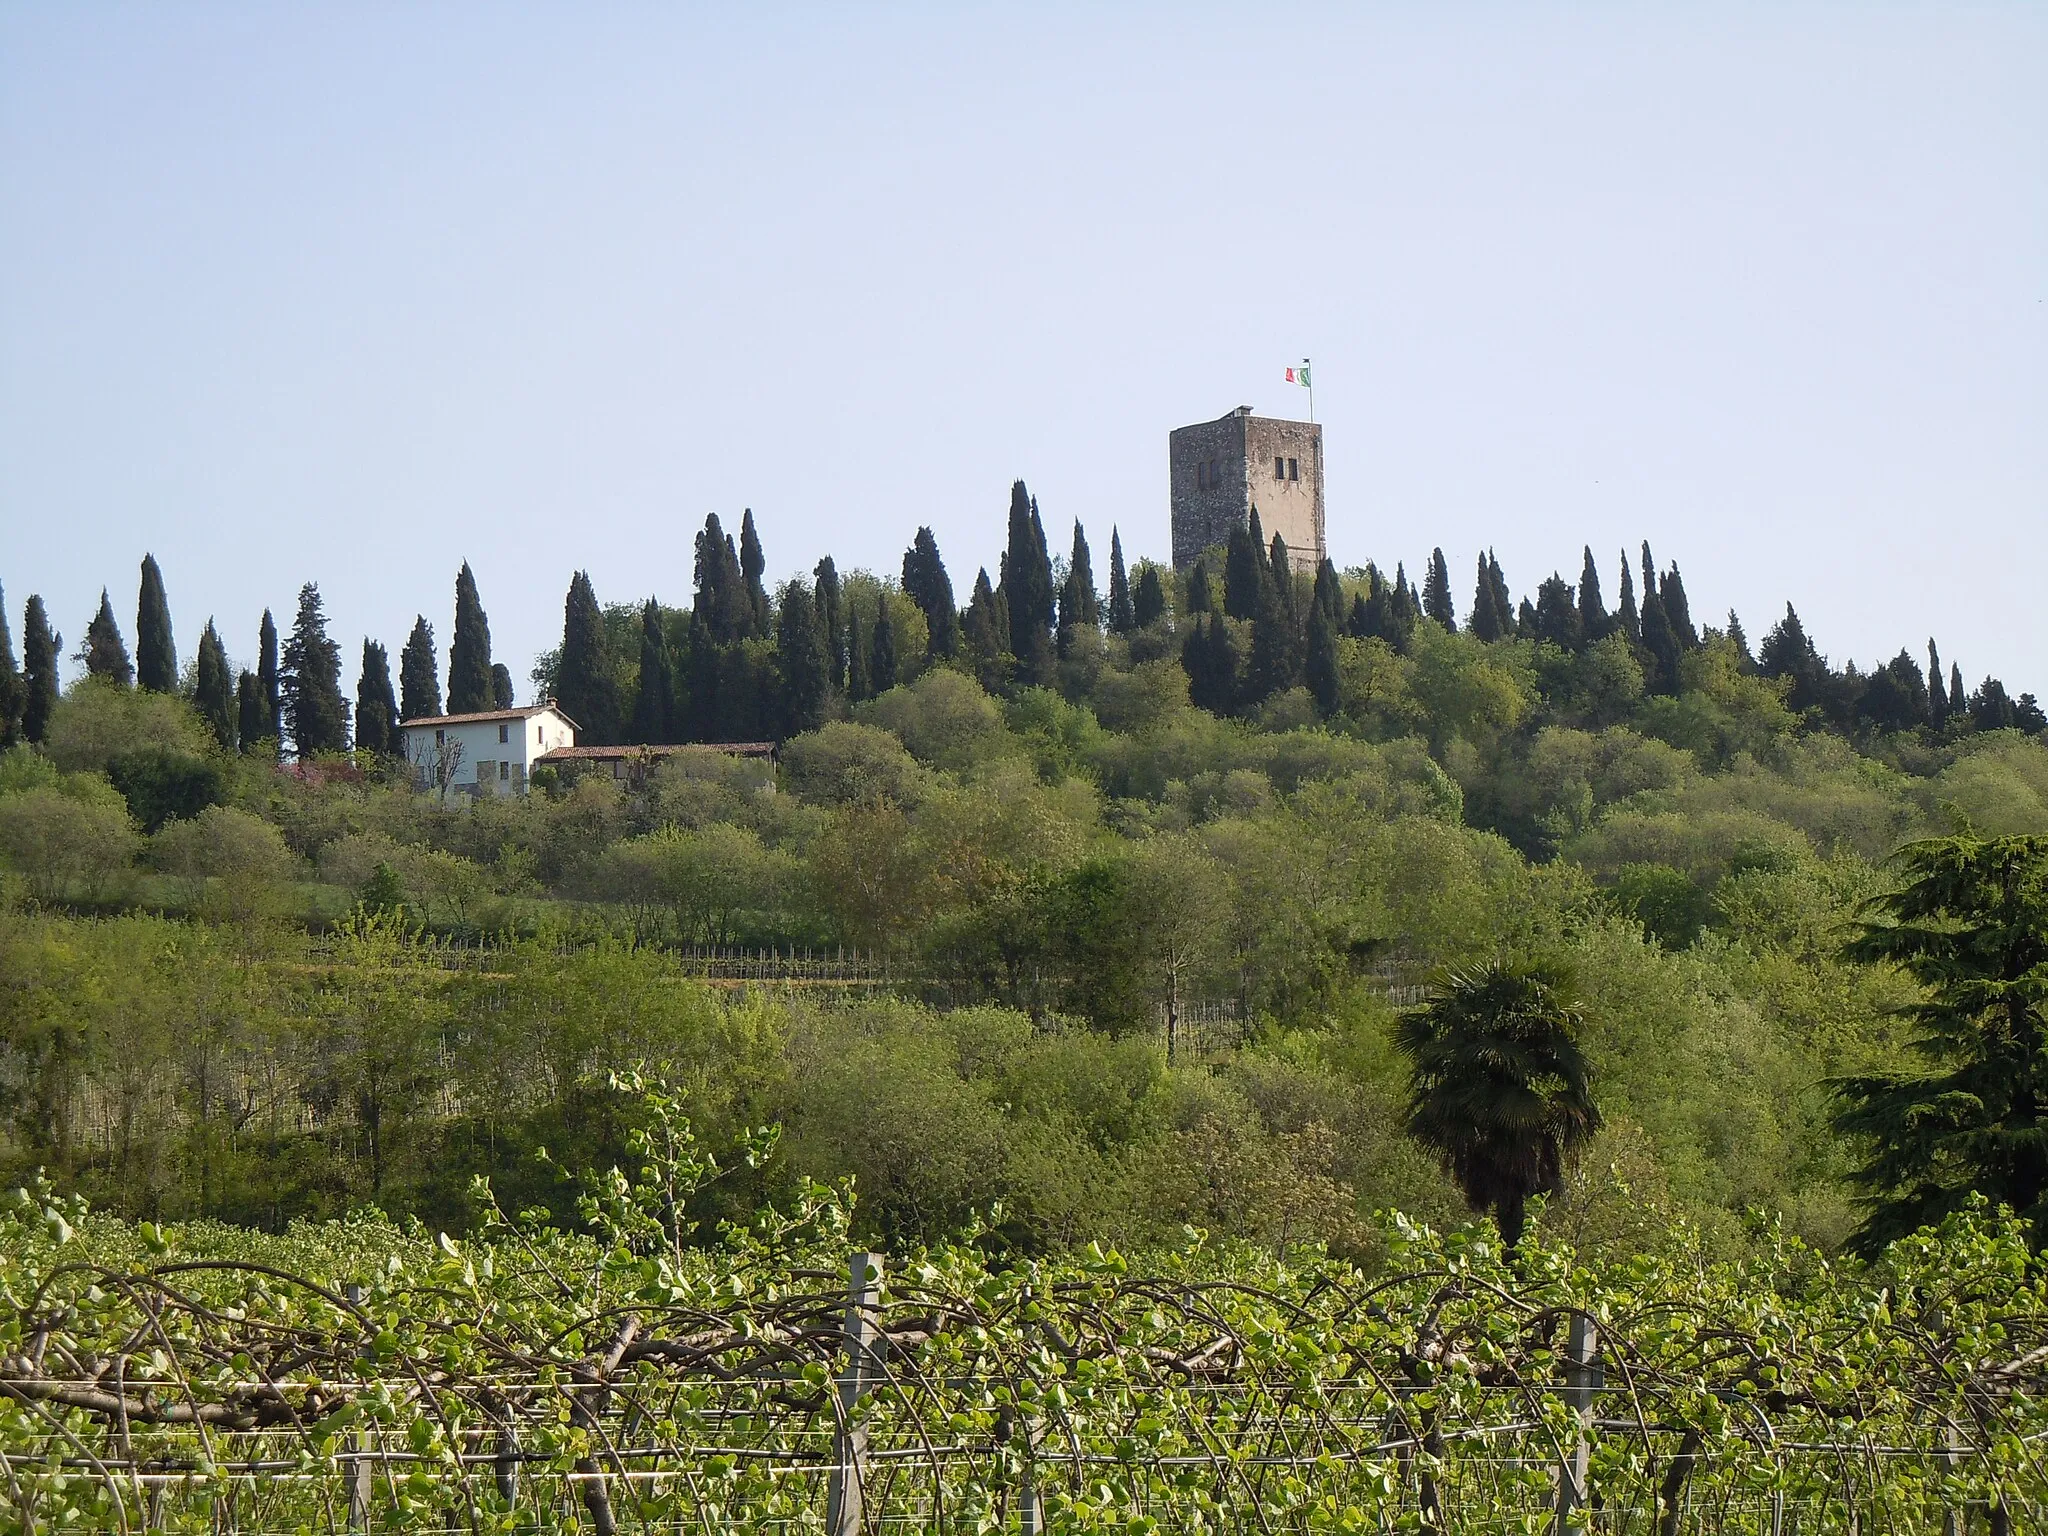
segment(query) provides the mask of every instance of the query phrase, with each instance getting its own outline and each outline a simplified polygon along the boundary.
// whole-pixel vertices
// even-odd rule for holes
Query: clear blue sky
[[[1167,553],[1166,431],[1246,403],[1276,415],[1303,411],[1281,368],[1312,353],[1327,441],[1330,545],[1340,564],[1449,557],[1463,610],[1477,549],[1494,546],[1518,595],[1594,545],[1612,602],[1618,551],[1646,539],[1683,567],[1696,616],[1737,608],[1756,639],[1793,598],[1824,652],[1867,665],[1935,636],[1968,673],[2048,694],[2048,9],[2037,5],[1120,7],[27,5],[0,7],[0,576],[18,645],[22,599],[40,590],[72,646],[106,583],[132,641],[137,561],[158,554],[186,657],[209,613],[244,660],[266,603],[287,617],[301,581],[320,582],[353,679],[364,632],[397,647],[417,610],[448,640],[455,567],[468,557],[514,676],[557,637],[570,572],[588,567],[602,599],[689,600],[691,536],[707,511],[756,510],[774,576],[835,558],[888,572],[920,523],[934,526],[961,595],[998,548],[1010,480],[1027,478],[1061,547],[1080,516],[1103,571],[1112,522],[1133,555]]]

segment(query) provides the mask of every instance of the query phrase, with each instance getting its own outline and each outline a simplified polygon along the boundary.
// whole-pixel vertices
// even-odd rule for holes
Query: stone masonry
[[[1313,572],[1326,550],[1321,426],[1315,423],[1256,417],[1246,405],[1215,421],[1183,427],[1170,432],[1170,478],[1172,555],[1175,568],[1187,568],[1208,547],[1225,543],[1234,529],[1246,526],[1252,507],[1257,509],[1266,539],[1278,532],[1285,541],[1295,570]]]

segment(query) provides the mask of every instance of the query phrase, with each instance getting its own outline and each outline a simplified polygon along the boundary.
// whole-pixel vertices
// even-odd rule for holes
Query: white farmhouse
[[[474,795],[525,794],[531,765],[545,753],[575,745],[577,726],[550,701],[533,706],[468,714],[417,718],[401,722],[404,753],[421,788],[436,791],[444,798],[455,793]]]

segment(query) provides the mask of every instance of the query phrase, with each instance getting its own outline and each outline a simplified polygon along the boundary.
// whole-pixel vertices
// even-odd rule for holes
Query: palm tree
[[[1435,1150],[1475,1210],[1491,1210],[1510,1251],[1521,1242],[1528,1197],[1560,1188],[1565,1153],[1589,1139],[1602,1122],[1591,1096],[1591,1070],[1577,1042],[1582,1017],[1558,975],[1541,965],[1495,960],[1475,970],[1445,973],[1429,1006],[1400,1020],[1396,1040],[1412,1064],[1408,1130]]]

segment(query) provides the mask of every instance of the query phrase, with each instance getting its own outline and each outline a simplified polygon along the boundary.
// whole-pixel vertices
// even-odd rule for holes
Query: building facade
[[[1321,427],[1316,423],[1256,417],[1247,405],[1215,421],[1183,427],[1169,433],[1172,554],[1175,568],[1187,568],[1208,547],[1226,543],[1234,530],[1245,526],[1255,506],[1267,540],[1277,533],[1285,540],[1295,570],[1313,572],[1326,553],[1324,484]]]
[[[575,746],[576,726],[550,702],[524,708],[413,719],[401,723],[403,750],[420,787],[442,794],[493,795],[526,793],[532,765],[547,752]]]

